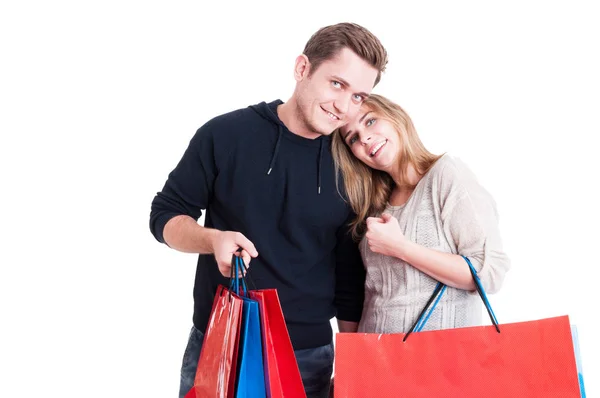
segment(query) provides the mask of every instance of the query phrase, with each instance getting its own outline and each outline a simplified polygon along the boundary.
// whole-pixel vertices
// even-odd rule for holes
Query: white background
[[[502,291],[490,298],[501,323],[568,314],[579,329],[588,397],[600,396],[597,307],[598,229],[600,221],[597,205],[599,110],[600,105],[599,16],[590,2],[476,1],[431,2],[394,1],[395,9],[373,0],[357,4],[342,2],[253,3],[241,5],[212,2],[107,0],[103,1],[3,2],[0,8],[0,171],[1,175],[0,260],[0,397],[25,397],[39,391],[54,397],[175,397],[178,389],[180,364],[191,324],[193,275],[197,256],[172,251],[156,242],[148,230],[150,204],[197,128],[213,116],[258,102],[289,98],[293,89],[292,64],[311,34],[322,26],[343,21],[359,22],[380,37],[389,52],[388,71],[375,91],[393,98],[409,111],[425,144],[435,153],[450,152],[466,161],[497,200],[505,246],[514,263]]]

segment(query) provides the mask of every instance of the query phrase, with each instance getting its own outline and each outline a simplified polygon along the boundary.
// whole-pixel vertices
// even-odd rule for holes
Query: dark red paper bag
[[[193,388],[186,394],[186,398],[203,398],[207,397],[224,398],[233,398],[234,392],[237,357],[237,351],[243,302],[237,295],[231,294],[224,286],[219,286],[216,293],[211,314],[204,338]]]
[[[552,318],[501,325],[501,333],[497,332],[494,326],[473,327],[421,332],[413,334],[403,343],[404,334],[343,333],[337,335],[335,361],[335,398],[355,397],[359,398],[378,397],[510,397],[579,398],[580,394],[571,329],[568,316]]]
[[[267,397],[272,398],[306,398],[305,392],[295,356],[276,289],[266,289],[250,291],[250,297],[259,303],[263,344],[264,369]]]

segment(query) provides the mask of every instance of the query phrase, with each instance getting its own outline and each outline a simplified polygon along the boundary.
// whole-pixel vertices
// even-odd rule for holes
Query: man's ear
[[[294,77],[297,82],[301,81],[308,77],[310,69],[310,63],[307,57],[303,53],[296,58],[294,70]]]

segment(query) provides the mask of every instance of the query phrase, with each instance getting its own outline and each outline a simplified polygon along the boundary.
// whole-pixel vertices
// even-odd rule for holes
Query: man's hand
[[[338,319],[337,321],[339,333],[356,333],[358,329],[358,322],[354,322],[341,320]]]
[[[244,235],[238,232],[228,231],[216,231],[211,242],[212,250],[220,272],[223,276],[227,277],[231,276],[232,255],[241,256],[246,266],[249,266],[251,258],[255,258],[259,255],[255,247],[251,241],[247,239]],[[242,248],[241,254],[237,251]]]

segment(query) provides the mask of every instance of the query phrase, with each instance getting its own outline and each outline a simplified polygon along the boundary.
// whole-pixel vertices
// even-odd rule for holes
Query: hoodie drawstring
[[[269,166],[269,168],[266,174],[269,175],[274,167],[275,163],[279,150],[280,146],[281,138],[283,134],[282,126],[280,124],[278,127],[278,135],[274,150]],[[324,140],[320,138],[320,143],[318,159],[317,168],[317,191],[319,195],[321,192],[321,168],[323,152],[323,144]]]
[[[281,138],[282,136],[282,127],[280,124],[278,127],[278,136],[273,154],[269,166],[269,168],[266,174],[268,175],[270,174],[275,163],[276,158],[279,150]]]
[[[319,154],[317,167],[317,171],[318,177],[317,176],[318,182],[317,180],[318,186],[318,194],[320,194],[321,190],[321,165],[322,161],[323,145],[324,140],[322,139],[321,138],[320,143]]]

